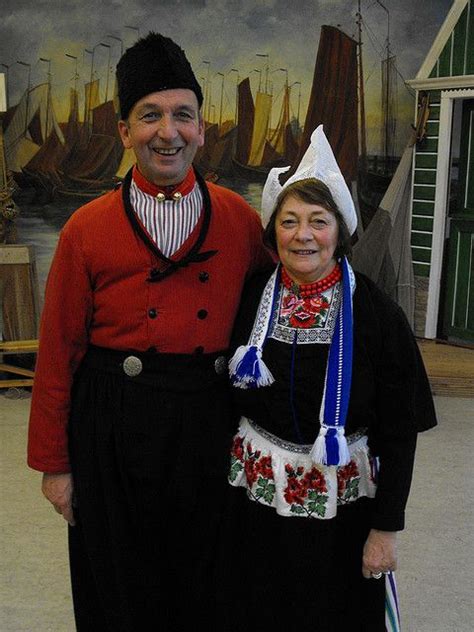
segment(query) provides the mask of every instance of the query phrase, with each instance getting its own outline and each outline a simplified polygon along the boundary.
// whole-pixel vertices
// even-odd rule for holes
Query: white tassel
[[[336,427],[336,435],[331,438],[327,437],[328,429],[326,426],[322,425],[317,438],[310,452],[310,456],[314,463],[328,466],[328,456],[327,441],[337,441],[338,454],[339,458],[337,463],[330,463],[329,465],[343,466],[349,463],[351,458],[347,441],[343,427]],[[334,450],[331,451],[334,455]]]
[[[246,353],[249,349],[249,345],[240,345],[236,350],[232,357],[229,361],[229,372],[231,376],[236,374],[237,368],[241,362]]]
[[[338,465],[347,465],[351,459],[348,445],[347,440],[345,435],[345,431],[344,427],[337,427],[337,438],[339,450],[339,461]]]
[[[274,383],[275,380],[271,372],[261,357],[258,358],[258,362],[260,377],[257,379],[256,384],[259,387],[265,386],[269,386]],[[262,352],[260,350],[260,356]]]
[[[315,464],[325,465],[327,460],[326,443],[325,439],[327,432],[327,428],[321,425],[321,427],[317,438],[310,451],[310,456],[312,460]]]

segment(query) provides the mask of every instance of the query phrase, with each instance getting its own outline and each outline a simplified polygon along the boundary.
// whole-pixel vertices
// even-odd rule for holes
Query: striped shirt
[[[199,220],[203,204],[202,194],[199,186],[196,182],[192,191],[177,201],[173,200],[159,201],[153,196],[140,189],[133,179],[130,189],[130,198],[132,206],[139,219],[152,239],[159,249],[168,258],[179,249],[189,236]]]

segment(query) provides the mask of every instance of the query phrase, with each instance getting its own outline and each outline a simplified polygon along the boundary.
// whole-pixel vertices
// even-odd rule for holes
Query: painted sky
[[[95,50],[94,66],[101,81],[102,97],[105,97],[108,56],[113,71],[120,55],[121,42],[109,36],[122,39],[124,47],[132,45],[137,36],[154,29],[175,39],[186,51],[198,78],[211,76],[216,118],[218,114],[222,77],[216,73],[225,73],[224,109],[230,117],[234,108],[237,73],[230,70],[236,68],[241,78],[250,74],[253,89],[257,90],[259,75],[255,70],[263,70],[267,59],[256,55],[269,55],[270,76],[277,109],[285,77],[280,68],[288,69],[290,83],[301,81],[301,119],[305,114],[311,86],[321,24],[340,26],[349,36],[356,36],[357,0],[259,0],[105,0],[98,2],[87,0],[3,0],[0,33],[0,64],[8,65],[9,104],[16,104],[27,86],[28,68],[17,63],[21,61],[31,64],[31,84],[47,81],[48,64],[38,58],[50,59],[56,110],[61,121],[66,117],[68,89],[73,83],[75,64],[65,53],[78,57],[79,86],[90,77],[91,57],[84,49]],[[400,75],[399,92],[399,111],[403,120],[399,127],[399,147],[405,143],[415,103],[401,81],[415,76],[452,4],[452,0],[386,0],[382,3],[389,9],[391,52],[396,55]],[[378,125],[380,118],[380,64],[387,36],[387,14],[376,0],[361,0],[367,97],[369,151],[378,151]],[[296,85],[292,97],[292,114],[297,114],[297,89]],[[109,97],[112,89],[112,74],[109,75]],[[100,46],[101,42],[110,45],[110,49]]]

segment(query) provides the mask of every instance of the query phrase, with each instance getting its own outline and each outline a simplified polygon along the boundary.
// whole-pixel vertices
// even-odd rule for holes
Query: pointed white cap
[[[283,186],[279,183],[279,175],[288,171],[291,167],[274,168],[270,171],[263,189],[262,196],[261,216],[263,225],[266,226],[275,208],[277,198],[281,191],[289,185],[297,181],[309,178],[316,178],[324,182],[330,190],[336,204],[344,219],[350,234],[354,233],[357,227],[357,217],[352,197],[337,163],[331,147],[323,131],[323,126],[319,125],[312,134],[310,144],[293,176],[287,180]]]

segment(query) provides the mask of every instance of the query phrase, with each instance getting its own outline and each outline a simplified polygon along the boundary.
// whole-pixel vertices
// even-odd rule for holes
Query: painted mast
[[[366,133],[365,99],[364,88],[363,60],[362,51],[362,25],[361,4],[361,0],[358,0],[357,24],[358,28],[358,73],[359,95],[359,111],[360,133],[360,147],[359,162],[362,172],[365,173],[367,168],[367,156]]]
[[[7,110],[7,93],[4,73],[0,73],[0,243],[16,243],[16,227],[14,221],[18,213],[18,208],[15,203],[12,196],[13,192],[13,180],[7,168],[5,156],[3,134],[3,116]]]
[[[387,13],[387,26],[386,53],[385,57],[382,61],[382,112],[383,116],[382,137],[382,148],[384,159],[384,170],[385,174],[390,173],[389,164],[395,152],[395,143],[396,121],[394,102],[394,93],[396,89],[396,76],[394,72],[395,62],[395,56],[391,54],[390,47],[390,14],[388,9],[380,0],[376,0],[377,4]]]

